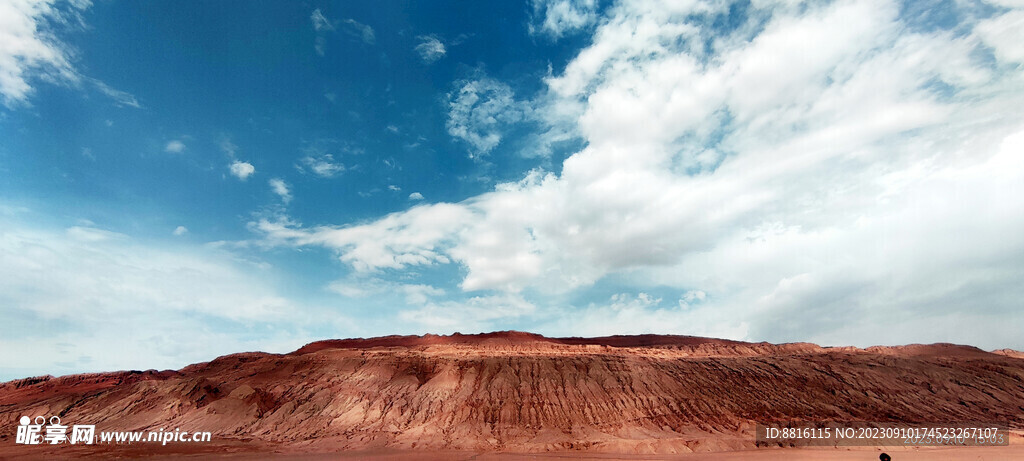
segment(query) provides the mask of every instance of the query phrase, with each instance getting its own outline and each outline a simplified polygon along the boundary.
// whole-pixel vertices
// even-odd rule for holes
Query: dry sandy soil
[[[393,337],[315,342],[289,354],[241,353],[171,371],[122,372],[22,379],[0,384],[0,457],[65,458],[153,457],[157,459],[262,458],[274,453],[278,459],[474,459],[713,459],[876,460],[883,447],[787,448],[757,446],[752,435],[755,422],[800,421],[870,421],[907,423],[1000,422],[1018,430],[1024,428],[1024,359],[1015,351],[986,352],[972,347],[943,344],[867,348],[824,348],[806,343],[775,345],[678,336],[632,336],[597,338],[547,338],[517,331],[476,335]],[[213,432],[213,442],[79,446],[26,446],[13,443],[19,417],[25,415],[59,415],[65,424],[95,424],[98,431],[180,429]],[[931,459],[1024,459],[1024,437],[1015,431],[1009,447],[929,448],[884,447],[896,461]]]

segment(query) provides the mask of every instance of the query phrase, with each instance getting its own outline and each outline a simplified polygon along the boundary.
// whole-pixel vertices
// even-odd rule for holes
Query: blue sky
[[[164,2],[16,0],[0,5],[0,302],[0,378],[131,368],[173,368],[242,350],[288,351],[321,338],[520,329],[551,335],[666,333],[858,346],[946,341],[992,348],[1024,348],[1024,198],[1024,11],[1015,0],[939,2],[655,1],[540,0],[525,2]]]

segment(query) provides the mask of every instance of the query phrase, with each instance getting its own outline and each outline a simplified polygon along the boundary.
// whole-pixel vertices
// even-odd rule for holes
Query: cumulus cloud
[[[184,226],[178,226],[173,230],[172,234],[175,236],[181,236],[186,234],[190,231]]]
[[[465,80],[457,83],[457,89],[448,95],[449,101],[449,112],[446,126],[449,134],[468,143],[471,147],[470,156],[477,157],[487,154],[501,143],[503,132],[511,125],[524,119],[527,115],[527,110],[523,103],[515,99],[512,89],[506,84],[487,77],[480,77],[475,79]]]
[[[529,26],[530,34],[545,34],[554,38],[558,38],[564,35],[583,30],[597,23],[597,0],[532,0],[534,20]]]
[[[547,92],[533,101],[537,113],[559,113],[558,119],[539,118],[585,140],[584,147],[566,159],[557,174],[540,170],[459,203],[420,205],[369,223],[308,229],[294,223],[261,222],[257,227],[271,243],[321,246],[337,250],[340,260],[361,271],[456,263],[463,272],[462,290],[495,290],[510,296],[574,292],[612,276],[641,287],[671,287],[679,292],[670,300],[648,295],[615,299],[579,312],[590,331],[637,332],[644,325],[741,338],[868,345],[872,342],[957,341],[987,346],[1019,345],[1024,316],[1018,309],[1024,278],[1024,201],[1019,200],[1024,173],[1019,154],[1024,136],[1024,88],[1017,63],[1016,10],[998,10],[979,20],[968,14],[957,33],[909,26],[896,1],[852,0],[790,8],[770,2],[753,2],[729,31],[707,26],[729,15],[729,5],[717,2],[650,2],[613,5],[596,27],[592,42],[558,74],[545,78]],[[501,140],[501,125],[524,119],[508,86],[487,78],[461,82],[450,96],[449,133],[469,143],[475,156],[491,151]],[[448,319],[441,304],[406,314],[412,320]],[[472,305],[447,306],[473,314]],[[978,50],[993,50],[995,62]]]
[[[422,194],[418,192],[413,192],[408,196],[409,200],[423,200],[424,198]]]
[[[173,140],[168,142],[165,146],[164,151],[171,153],[181,153],[186,149],[186,145],[182,141],[178,140]]]
[[[255,168],[251,163],[235,160],[230,164],[229,169],[230,173],[234,176],[241,180],[246,180],[250,176],[255,173]]]
[[[415,50],[420,56],[423,61],[429,64],[438,60],[446,54],[446,49],[444,44],[435,36],[419,36],[420,43],[415,46]]]
[[[273,178],[268,181],[269,187],[270,185],[272,191],[279,196],[283,203],[287,204],[291,201],[292,197],[290,189],[286,182],[281,179],[277,178]]]

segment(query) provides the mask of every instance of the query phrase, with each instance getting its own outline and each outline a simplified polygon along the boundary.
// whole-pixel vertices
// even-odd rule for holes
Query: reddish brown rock
[[[537,452],[567,450],[630,453],[674,453],[754,448],[751,431],[755,422],[788,420],[933,422],[981,421],[1006,422],[1017,428],[1024,426],[1024,360],[1007,353],[988,353],[971,347],[944,344],[868,348],[826,348],[804,343],[776,345],[679,336],[619,336],[600,338],[547,338],[529,333],[503,332],[486,334],[333,340],[314,342],[290,354],[243,353],[226,356],[175,371],[126,372],[23,379],[0,384],[0,447],[11,446],[18,418],[23,415],[60,415],[65,423],[96,424],[98,430],[153,430],[167,428],[212,432],[219,443],[245,443],[280,450],[397,449]]]

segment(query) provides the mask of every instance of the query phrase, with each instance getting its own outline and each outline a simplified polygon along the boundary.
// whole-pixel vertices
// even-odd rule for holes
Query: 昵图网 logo
[[[57,416],[46,417],[38,416],[31,418],[27,416],[21,416],[16,436],[15,444],[38,445],[49,444],[53,445],[64,444],[91,444],[158,442],[164,445],[171,442],[210,442],[212,438],[211,432],[195,432],[183,431],[177,428],[172,431],[162,428],[152,431],[104,431],[97,433],[95,425],[77,425],[69,426],[61,424],[61,419]]]
[[[95,436],[95,425],[73,425],[69,434],[67,425],[62,425],[59,416],[51,416],[48,421],[44,416],[37,416],[33,419],[28,416],[21,416],[16,435],[16,443],[32,445],[45,444],[60,444],[64,443],[77,444],[93,444]]]

